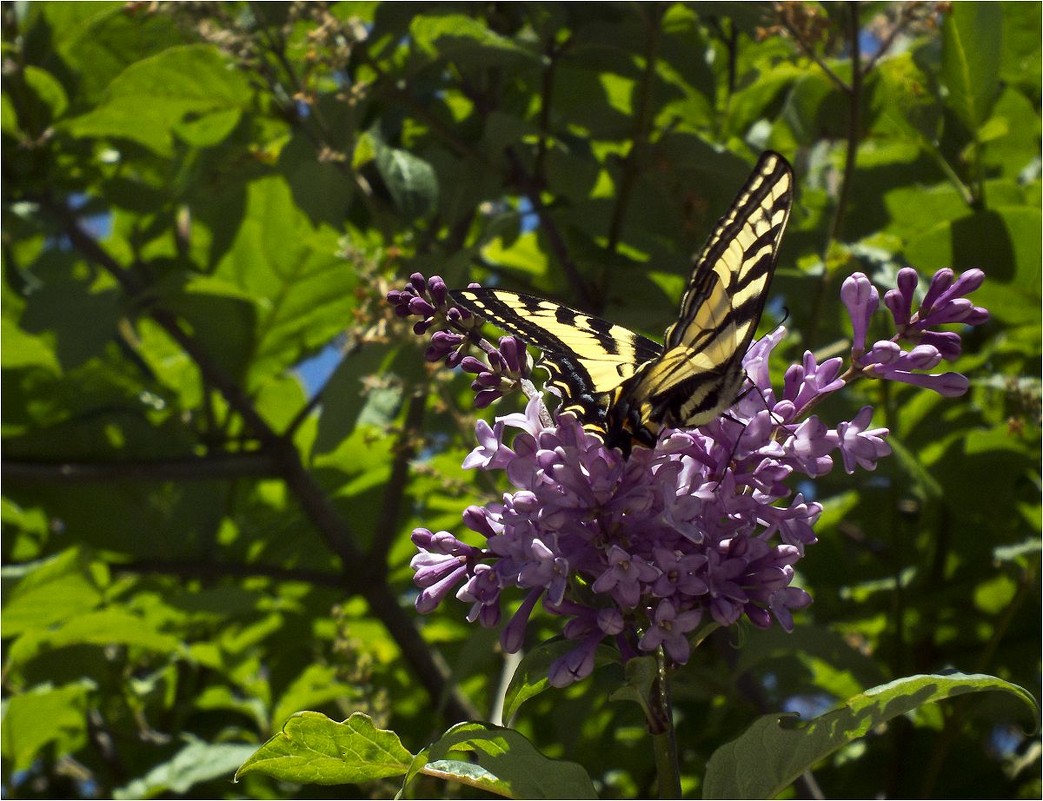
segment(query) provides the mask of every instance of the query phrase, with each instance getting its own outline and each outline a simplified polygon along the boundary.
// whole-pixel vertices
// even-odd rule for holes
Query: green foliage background
[[[420,344],[381,301],[413,271],[442,274],[452,287],[477,279],[555,297],[657,337],[671,320],[692,256],[765,147],[793,161],[799,191],[762,331],[787,318],[786,356],[842,354],[848,333],[837,291],[844,277],[860,269],[888,287],[898,267],[984,269],[988,280],[973,299],[993,313],[954,368],[971,376],[971,392],[955,401],[900,385],[858,384],[822,416],[835,422],[872,403],[896,453],[871,474],[833,474],[813,489],[826,510],[798,581],[816,598],[794,631],[718,631],[674,682],[685,793],[698,797],[707,759],[760,713],[788,709],[810,714],[892,678],[950,668],[995,674],[1040,693],[1040,7],[1039,3],[872,4],[183,4],[11,3],[3,7],[3,787],[6,797],[389,795],[395,786],[295,787],[255,774],[232,786],[231,773],[297,710],[319,710],[339,720],[363,710],[417,751],[454,721],[490,716],[509,674],[493,633],[468,626],[456,601],[423,620],[412,609],[409,532],[418,525],[461,533],[460,511],[504,490],[458,467],[474,442],[467,379],[424,366]],[[821,762],[813,777],[826,796],[1036,797],[1040,752],[1013,703],[987,694],[924,707]],[[578,686],[531,700],[514,724],[546,754],[582,763],[607,797],[649,795],[655,778],[651,750],[636,711],[606,699],[620,676],[607,669]],[[421,796],[444,792],[421,777],[408,792]]]

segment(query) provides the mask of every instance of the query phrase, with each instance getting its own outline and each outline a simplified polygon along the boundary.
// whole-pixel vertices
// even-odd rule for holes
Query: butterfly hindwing
[[[588,428],[628,453],[633,439],[651,447],[663,426],[692,427],[712,421],[735,401],[745,377],[741,361],[755,333],[765,303],[782,236],[792,204],[793,180],[790,166],[780,154],[765,152],[726,215],[719,221],[695,263],[677,321],[666,330],[664,347],[623,327],[538,297],[491,289],[454,290],[450,295],[462,306],[543,351],[539,364],[550,372],[549,385],[562,395],[561,410],[575,412]]]

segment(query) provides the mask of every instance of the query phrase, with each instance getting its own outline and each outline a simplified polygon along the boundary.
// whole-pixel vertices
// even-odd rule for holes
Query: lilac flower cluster
[[[793,627],[792,613],[812,603],[806,591],[792,586],[795,564],[816,540],[813,529],[822,507],[789,490],[788,481],[795,473],[814,478],[831,471],[837,453],[848,474],[859,468],[870,470],[889,452],[886,429],[870,428],[871,406],[831,429],[809,409],[860,376],[904,381],[952,394],[967,382],[962,376],[913,373],[959,355],[959,336],[932,330],[941,323],[981,324],[988,314],[961,297],[981,284],[981,271],[971,270],[954,282],[951,270],[936,274],[917,312],[912,312],[915,271],[901,271],[897,288],[884,296],[898,329],[894,337],[865,347],[870,318],[880,302],[876,288],[860,273],[846,280],[840,294],[854,319],[852,362],[844,373],[840,357],[819,363],[810,352],[788,369],[778,395],[770,382],[767,360],[786,332],[781,327],[753,345],[743,360],[750,387],[724,416],[694,430],[664,430],[655,448],[636,447],[628,459],[586,431],[572,415],[562,414],[552,424],[539,394],[532,396],[525,411],[477,423],[478,445],[465,460],[464,467],[504,471],[512,489],[497,503],[470,507],[462,514],[465,525],[485,539],[483,547],[470,546],[447,531],[414,530],[417,609],[429,613],[454,589],[457,598],[471,605],[467,618],[488,627],[500,623],[502,592],[515,586],[526,594],[502,632],[501,643],[508,653],[521,649],[528,620],[538,600],[551,613],[565,617],[564,635],[577,646],[550,666],[550,683],[563,687],[591,673],[597,645],[613,639],[623,660],[661,647],[677,665],[689,660],[691,635],[701,624],[734,625],[742,616],[758,627]],[[412,277],[412,295],[423,304],[401,292],[389,301],[424,315],[425,332],[438,319],[466,339],[474,327],[465,314],[429,301],[445,294],[441,280]],[[503,359],[518,366],[517,353]]]

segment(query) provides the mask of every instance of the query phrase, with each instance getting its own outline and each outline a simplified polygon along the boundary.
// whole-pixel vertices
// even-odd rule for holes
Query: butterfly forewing
[[[451,291],[454,300],[477,315],[541,350],[539,365],[550,373],[549,383],[563,398],[562,410],[574,411],[586,422],[597,428],[610,392],[631,376],[644,364],[658,357],[662,349],[660,345],[621,326],[541,298],[502,290],[468,289]]]
[[[778,249],[792,203],[792,174],[788,163],[778,154],[770,152],[764,154],[728,212],[718,223],[698,257],[686,292],[682,299],[678,321],[666,330],[664,346],[667,350],[702,335],[704,340],[713,338],[714,330],[734,321],[736,333],[748,343],[755,331],[767,294],[767,287],[775,267]]]
[[[628,454],[632,438],[652,446],[662,426],[687,427],[701,425],[717,417],[735,401],[744,378],[741,361],[757,328],[792,202],[792,174],[788,163],[776,153],[765,152],[727,214],[718,223],[695,262],[677,322],[666,330],[664,347],[625,328],[540,298],[500,290],[474,289],[452,291],[455,302],[542,351],[540,363],[550,374],[549,384],[562,395],[561,409],[575,412],[589,429],[604,436],[607,445],[618,445]]]
[[[733,403],[743,380],[741,361],[755,332],[767,297],[768,286],[776,265],[778,249],[792,203],[792,173],[786,161],[775,153],[765,153],[729,211],[717,225],[699,256],[682,303],[678,321],[666,331],[664,355],[626,385],[620,393],[621,406],[629,412],[629,419],[618,422],[636,434],[655,434],[665,424],[681,427],[699,426],[717,417]]]

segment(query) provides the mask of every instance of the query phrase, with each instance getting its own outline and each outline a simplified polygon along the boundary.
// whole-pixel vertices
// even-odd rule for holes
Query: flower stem
[[[658,674],[653,686],[652,698],[653,706],[649,711],[649,727],[653,740],[658,782],[658,796],[662,799],[677,799],[681,797],[681,786],[677,747],[665,660],[663,649],[659,648],[656,653],[657,658]]]

